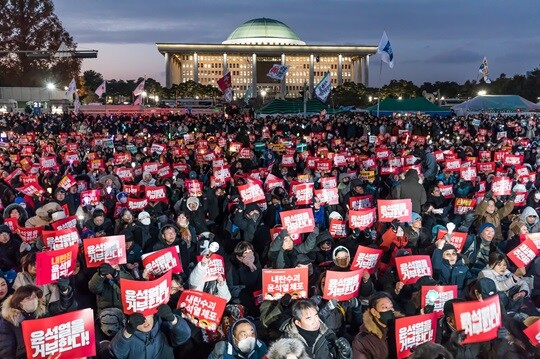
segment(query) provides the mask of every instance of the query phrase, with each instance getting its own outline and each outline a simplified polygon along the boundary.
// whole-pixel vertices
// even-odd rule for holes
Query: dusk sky
[[[278,20],[288,25],[306,44],[377,45],[384,30],[388,34],[394,53],[395,65],[393,70],[384,65],[379,82],[380,55],[371,56],[370,86],[377,87],[394,79],[406,79],[420,86],[423,82],[454,81],[460,83],[477,78],[478,68],[484,56],[488,59],[490,76],[493,80],[503,73],[510,77],[540,67],[540,28],[539,24],[540,0],[505,1],[501,0],[326,0],[275,0],[271,1],[249,0],[234,0],[220,1],[200,0],[114,1],[108,0],[74,1],[54,1],[56,13],[66,30],[74,37],[79,49],[98,49],[98,58],[83,60],[83,71],[90,69],[102,73],[105,79],[135,79],[146,75],[164,83],[165,74],[164,57],[157,51],[156,42],[187,43],[221,43],[239,25],[251,19],[265,17]]]

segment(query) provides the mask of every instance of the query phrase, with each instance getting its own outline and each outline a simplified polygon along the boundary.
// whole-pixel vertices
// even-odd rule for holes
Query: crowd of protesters
[[[446,302],[437,326],[434,342],[415,347],[411,358],[539,358],[540,352],[522,332],[540,318],[540,258],[519,267],[506,256],[523,241],[523,235],[540,232],[540,154],[540,128],[537,117],[484,115],[444,118],[417,116],[373,117],[367,114],[353,114],[256,118],[236,113],[208,115],[130,116],[41,115],[5,114],[0,120],[0,204],[5,224],[0,225],[0,358],[26,358],[26,351],[21,322],[94,307],[99,358],[317,358],[362,359],[397,358],[395,319],[433,312],[433,304],[421,305],[420,292],[422,285],[457,285],[458,297]],[[160,305],[154,315],[124,314],[119,279],[149,280],[141,259],[146,253],[177,246],[183,271],[172,276],[169,303]],[[42,226],[51,230],[52,223],[76,215],[80,249],[75,273],[52,284],[36,286],[36,254],[51,249],[39,238],[24,242],[20,230]],[[452,303],[481,300],[498,295],[502,312],[502,323],[494,340],[465,345],[466,333],[457,329]],[[381,199],[410,199],[413,213],[409,221],[375,221],[367,228],[349,228],[340,238],[330,231],[331,220],[349,221],[350,198],[370,195],[373,209]],[[359,245],[384,250],[373,274],[363,271],[357,296],[344,302],[325,298],[323,290],[327,271],[349,271]],[[284,269],[307,266],[310,287],[303,300],[290,295],[256,301],[253,294],[262,289],[263,268]],[[227,305],[218,330],[213,332],[195,325],[177,305],[184,290],[199,290],[226,299]],[[87,268],[82,248],[85,239],[115,235],[125,235],[127,263]],[[395,258],[413,255],[429,255],[433,266],[433,276],[424,276],[414,284],[404,284],[398,277]],[[292,187],[299,183],[313,183],[316,190],[327,177],[335,180],[339,203],[330,205],[314,195],[308,204],[299,204]],[[312,209],[316,228],[294,240],[282,225],[279,213],[300,208]],[[256,181],[265,191],[265,200],[245,204],[237,187]],[[205,274],[209,253],[218,252],[225,260],[225,274],[207,281]],[[143,208],[129,205],[146,198],[146,188],[165,186],[166,201],[148,201]],[[491,189],[495,177],[511,180],[511,190],[504,196]],[[441,231],[467,233],[462,248],[456,248]],[[456,198],[475,200],[469,209],[456,211]],[[89,190],[99,190],[99,202],[93,202],[79,194]],[[191,194],[185,183],[195,180],[203,184],[199,191]],[[67,188],[61,187],[61,180],[69,174],[75,181]],[[461,169],[471,167],[480,169],[469,179]],[[21,190],[30,182],[40,186],[34,193]],[[505,161],[505,154],[518,157],[518,163]],[[148,163],[157,163],[160,170],[145,170]],[[457,169],[446,166],[455,159],[461,160]],[[495,163],[491,169],[481,170],[480,163]],[[318,166],[316,162],[329,160],[331,167]],[[6,223],[15,217],[16,229]],[[334,161],[342,154],[346,162]]]

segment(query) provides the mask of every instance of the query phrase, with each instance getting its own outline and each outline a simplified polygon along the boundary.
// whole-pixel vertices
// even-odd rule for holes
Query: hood
[[[237,353],[240,353],[240,351],[234,342],[233,334],[236,327],[237,326],[242,323],[248,323],[253,327],[255,335],[256,340],[258,340],[258,336],[255,324],[248,319],[246,318],[242,318],[233,323],[228,332],[227,337],[228,344],[232,346]],[[247,358],[250,355],[246,355]]]
[[[267,355],[268,358],[286,358],[288,354],[293,354],[296,358],[301,359],[308,359],[311,357],[306,353],[304,345],[300,340],[293,338],[284,338],[286,339],[281,339],[273,343],[268,352]]]
[[[333,261],[336,266],[342,268],[346,268],[350,265],[351,259],[350,253],[348,249],[346,247],[342,246],[338,246],[333,250],[332,257]],[[348,259],[345,261],[347,262],[346,264],[342,262],[343,263],[338,263],[338,261],[336,258],[337,253],[342,251],[347,253]]]
[[[190,204],[195,204],[196,206],[196,211],[199,208],[200,204],[200,202],[198,198],[192,196],[187,199],[186,204],[188,206],[188,210]]]
[[[9,214],[13,209],[17,209],[20,214],[19,224],[20,223],[25,223],[28,218],[28,214],[25,208],[24,208],[18,204],[12,203],[5,208],[3,214],[3,218],[9,218]]]
[[[7,321],[16,327],[19,327],[21,323],[25,318],[23,315],[21,310],[17,309],[11,307],[11,303],[12,295],[10,295],[2,304],[1,314],[3,319]],[[47,308],[45,302],[45,295],[39,301],[38,307],[35,313],[36,317],[35,319],[43,317],[47,315]]]
[[[405,180],[412,181],[417,181],[418,183],[419,179],[418,172],[414,169],[409,169],[405,174],[404,176]]]
[[[328,230],[324,230],[326,231],[323,231],[317,236],[316,241],[316,245],[318,245],[326,241],[331,241],[333,244],[333,238]]]
[[[533,215],[536,217],[535,222],[531,225],[534,225],[538,223],[539,221],[540,220],[538,215],[534,208],[528,206],[526,207],[525,207],[523,211],[520,215],[519,217],[521,222],[525,223],[528,225],[529,225],[527,221],[526,220],[528,216],[532,216]]]
[[[52,220],[52,216],[51,218],[52,213],[63,211],[63,209],[58,203],[54,202],[51,202],[41,207],[36,210],[36,215],[42,219],[42,220],[48,222],[49,224]]]

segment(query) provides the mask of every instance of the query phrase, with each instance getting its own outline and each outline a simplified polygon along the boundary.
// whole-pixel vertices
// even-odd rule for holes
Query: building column
[[[176,65],[176,70],[178,73],[177,81],[176,84],[179,84],[183,82],[182,67],[182,62],[177,62]]]
[[[284,99],[287,91],[286,90],[286,79],[287,75],[285,73],[285,75],[281,81],[280,88],[280,94],[283,99]],[[286,59],[285,54],[282,54],[281,57],[281,65],[286,65]]]
[[[313,92],[314,88],[314,55],[312,54],[310,54],[309,67],[309,94],[308,98],[310,97]]]
[[[172,68],[171,70],[172,76],[171,85],[173,85],[181,83],[181,64],[178,62],[173,60]]]
[[[363,86],[369,87],[369,56],[371,55],[366,55],[363,59],[362,78],[362,83],[365,85]]]
[[[254,97],[258,97],[257,78],[257,67],[256,63],[257,59],[257,56],[254,52],[252,55],[251,67],[252,71],[252,96]]]
[[[197,83],[199,82],[198,77],[198,57],[197,53],[194,53],[193,56],[193,81]]]
[[[343,84],[342,73],[342,55],[340,54],[339,53],[338,58],[337,81],[337,85],[340,86]]]
[[[171,88],[172,86],[172,62],[172,58],[168,52],[166,52],[165,55],[165,70],[166,84],[166,88]]]
[[[227,54],[225,53],[223,53],[223,68],[222,75],[225,75],[227,73],[228,69]]]
[[[353,75],[353,82],[357,84],[361,83],[360,64],[358,59],[356,58],[354,59],[352,59]]]

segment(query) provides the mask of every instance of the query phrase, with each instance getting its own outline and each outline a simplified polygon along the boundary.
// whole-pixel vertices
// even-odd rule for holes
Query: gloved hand
[[[400,223],[398,219],[394,219],[391,223],[391,226],[394,231],[397,232],[398,228]]]
[[[314,304],[318,306],[321,302],[322,300],[322,296],[318,295],[313,295],[310,299],[310,300],[315,303]]]
[[[359,228],[355,228],[352,232],[352,236],[354,239],[358,239],[360,236],[362,232],[361,232]]]
[[[176,318],[172,311],[172,309],[166,304],[162,304],[156,309],[158,309],[157,313],[158,315],[163,321],[168,322],[173,322]]]
[[[466,335],[464,330],[459,330],[461,331],[456,331],[452,332],[450,339],[450,341],[453,345],[457,346],[461,346],[461,344],[465,339],[467,335]]]
[[[511,201],[515,201],[517,194],[518,193],[516,193],[513,191],[512,191],[509,197],[510,202]]]
[[[341,337],[335,341],[335,346],[337,350],[340,359],[346,359],[350,358],[351,354],[351,348],[350,344],[345,338]]]
[[[497,338],[500,339],[507,340],[507,339],[509,335],[509,331],[504,327],[500,327],[497,332]]]
[[[105,277],[110,274],[112,277],[116,277],[118,271],[111,266],[111,265],[107,263],[102,263],[104,264],[101,264],[98,270],[98,272],[101,277]]]
[[[280,300],[280,304],[283,306],[287,306],[286,307],[290,305],[292,300],[292,296],[288,293],[285,293]]]
[[[240,200],[237,206],[238,211],[244,211],[245,209],[245,203],[244,205],[243,201]]]
[[[144,324],[146,320],[144,316],[140,313],[135,313],[131,315],[130,314],[128,322],[125,329],[129,334],[133,334],[137,329],[136,328],[140,325]]]
[[[336,308],[338,304],[338,301],[336,299],[332,299],[327,302],[326,307],[328,310],[332,310]]]
[[[432,304],[428,305],[427,305],[423,308],[424,314],[429,314],[434,312],[434,305]]]
[[[57,281],[57,285],[59,290],[63,293],[68,291],[70,289],[70,285],[69,278],[65,277],[66,276],[61,276]]]
[[[484,201],[487,201],[491,199],[493,195],[493,193],[491,190],[487,192],[484,196]]]
[[[357,308],[359,304],[358,299],[355,297],[354,297],[349,300],[349,306],[352,308]]]

